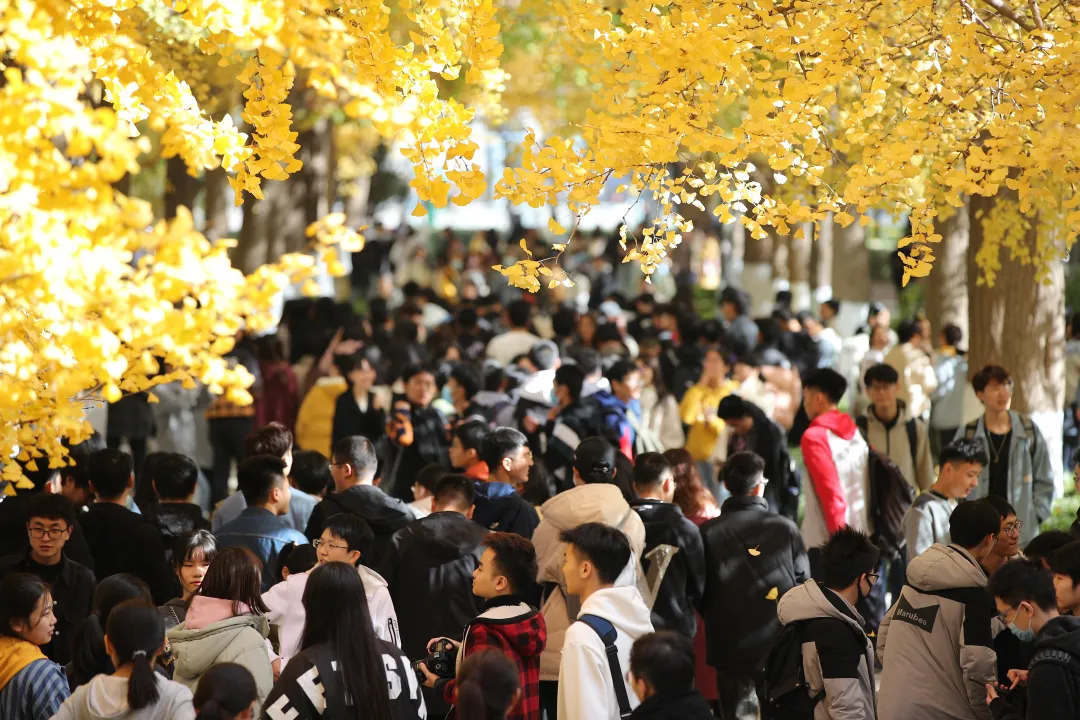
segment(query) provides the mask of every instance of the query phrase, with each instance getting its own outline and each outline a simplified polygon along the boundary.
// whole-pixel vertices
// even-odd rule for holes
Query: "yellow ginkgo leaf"
[[[565,228],[552,217],[548,222],[548,228],[550,232],[556,235],[561,235],[566,232]]]
[[[771,600],[773,601],[777,600],[779,595],[777,587],[772,587],[765,597],[767,600]]]
[[[759,547],[755,547],[753,548],[749,548],[748,551],[751,556],[755,556],[756,557],[761,555],[761,551],[757,548]]]

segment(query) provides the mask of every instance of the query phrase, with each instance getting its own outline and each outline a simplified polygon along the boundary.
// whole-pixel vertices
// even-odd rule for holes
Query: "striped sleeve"
[[[59,712],[62,703],[71,695],[67,678],[63,668],[50,660],[42,659],[32,663],[22,670],[12,682],[16,685],[17,695],[26,699],[27,720],[47,720]]]

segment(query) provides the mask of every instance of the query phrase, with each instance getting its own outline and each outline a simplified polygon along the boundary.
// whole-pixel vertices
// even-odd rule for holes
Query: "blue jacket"
[[[634,442],[636,437],[634,426],[629,417],[631,412],[640,418],[640,404],[635,399],[628,404],[623,402],[611,392],[604,390],[590,396],[589,400],[597,409],[597,416],[608,440],[614,444],[628,457],[633,457]]]
[[[262,582],[262,592],[267,591],[276,581],[277,558],[280,551],[287,543],[307,544],[308,540],[303,534],[288,526],[285,521],[264,508],[250,507],[244,509],[236,519],[222,526],[216,535],[219,546],[240,546],[248,548],[259,558],[263,565]]]
[[[473,520],[489,530],[515,533],[529,540],[539,523],[539,517],[534,507],[527,501],[521,497],[512,485],[501,482],[490,482],[476,481],[475,506]]]

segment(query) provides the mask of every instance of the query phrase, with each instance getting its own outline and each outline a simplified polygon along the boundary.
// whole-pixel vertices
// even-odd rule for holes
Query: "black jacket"
[[[68,558],[64,551],[58,577],[49,590],[55,603],[56,628],[52,640],[41,648],[48,658],[61,665],[65,665],[71,660],[75,630],[93,610],[93,598],[96,588],[96,582],[92,571]],[[32,572],[28,550],[21,553],[0,558],[0,581],[13,573]]]
[[[631,720],[712,720],[713,716],[710,707],[698,690],[692,689],[685,692],[653,695],[642,702],[631,714]]]
[[[130,573],[142,579],[148,586],[156,604],[162,604],[173,595],[173,574],[166,562],[164,544],[161,535],[155,527],[142,516],[114,503],[94,503],[81,518],[89,547],[94,558],[96,576],[98,581],[117,573]]]
[[[342,438],[354,436],[362,436],[374,442],[385,433],[386,417],[385,411],[374,407],[374,394],[368,393],[367,411],[362,411],[356,402],[351,390],[347,390],[336,398],[332,429],[332,443],[336,444]]]
[[[693,610],[699,603],[704,591],[706,571],[702,538],[697,526],[686,517],[677,505],[649,499],[638,499],[629,503],[642,519],[646,531],[645,552],[642,558],[643,569],[648,579],[652,564],[648,556],[653,549],[661,545],[671,545],[678,549],[672,558],[660,585],[652,612],[652,622],[656,630],[675,630],[692,639],[696,631],[696,618]]]
[[[312,511],[305,533],[309,540],[319,539],[328,518],[340,513],[348,513],[366,521],[375,535],[371,550],[362,559],[363,564],[374,569],[381,563],[384,551],[394,533],[407,526],[414,518],[413,512],[406,504],[388,495],[377,487],[370,485],[356,485],[340,493],[331,493],[318,503]]]
[[[398,617],[406,619],[401,626],[401,648],[413,661],[427,656],[426,645],[430,639],[440,637],[461,638],[462,629],[480,613],[483,601],[472,594],[472,573],[478,565],[483,549],[481,542],[489,531],[457,512],[437,512],[412,523],[394,535],[378,570],[387,582]]]
[[[601,433],[598,417],[592,404],[576,401],[560,411],[555,420],[548,422],[541,434],[540,447],[533,449],[543,460],[554,478],[559,492],[573,488],[573,458],[577,445],[582,440]]]
[[[517,492],[514,487],[506,483],[476,481],[475,507],[473,520],[487,529],[494,531],[515,533],[530,540],[540,520],[536,509]]]
[[[157,503],[145,517],[158,529],[161,534],[165,547],[166,560],[171,566],[174,547],[177,539],[184,534],[198,529],[209,530],[211,526],[210,522],[203,517],[202,510],[199,506],[192,503],[180,502],[169,502],[165,503]]]
[[[1026,715],[1020,713],[1001,697],[990,705],[995,720],[1044,720],[1080,717],[1080,618],[1063,616],[1050,620],[1039,632],[1035,641],[1035,655],[1029,668]]]
[[[801,485],[799,476],[794,468],[789,454],[786,433],[778,424],[766,416],[760,408],[752,403],[747,402],[754,425],[752,431],[745,437],[733,434],[729,440],[728,455],[744,450],[752,451],[762,457],[765,463],[764,476],[769,482],[766,486],[764,497],[768,503],[770,511],[780,514],[792,520],[796,520],[798,513],[798,503]]]
[[[704,595],[700,609],[706,628],[707,656],[710,665],[722,671],[751,672],[766,655],[774,637],[780,628],[776,599],[810,577],[809,562],[798,527],[791,521],[770,511],[764,498],[742,496],[729,498],[722,506],[721,515],[703,524],[700,529],[703,539],[707,572]],[[777,592],[771,600],[768,596],[774,587]]]
[[[5,497],[0,490],[0,547],[6,552],[17,552],[29,547],[29,540],[27,532],[27,524],[29,520],[29,506],[36,492],[19,492],[15,495]],[[94,561],[80,522],[83,512],[76,508],[76,521],[71,534],[64,547],[64,552],[70,559],[92,570],[94,569]]]
[[[377,445],[383,484],[388,493],[401,500],[412,501],[411,487],[416,476],[425,466],[433,464],[448,466],[449,439],[446,420],[439,411],[431,407],[422,408],[412,407],[410,416],[414,437],[413,444],[401,448],[384,434]]]

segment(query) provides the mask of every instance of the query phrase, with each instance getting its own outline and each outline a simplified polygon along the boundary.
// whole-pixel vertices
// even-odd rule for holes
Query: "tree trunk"
[[[788,261],[790,289],[793,297],[793,309],[797,311],[813,309],[810,284],[811,276],[811,257],[813,241],[812,237],[813,223],[804,223],[801,227],[801,237],[796,238],[794,229],[789,241],[790,252]]]
[[[824,302],[832,297],[833,222],[830,214],[813,228],[814,234],[810,257],[810,282],[815,301]]]
[[[753,315],[766,315],[772,310],[773,300],[773,255],[774,249],[773,236],[768,234],[763,238],[758,240],[751,237],[749,231],[744,228],[743,268],[740,286],[750,297]]]
[[[175,217],[178,207],[183,206],[192,211],[197,196],[203,184],[199,178],[193,177],[187,172],[187,167],[182,158],[178,156],[170,158],[166,161],[166,188],[164,198],[164,219],[171,219]]]
[[[844,336],[852,334],[866,319],[865,307],[870,298],[870,278],[869,253],[865,242],[866,234],[857,217],[846,229],[832,222],[832,297],[840,302],[840,312],[835,324],[838,331]]]
[[[226,171],[220,167],[207,172],[204,178],[205,194],[204,199],[205,219],[204,235],[212,241],[228,236],[229,231],[228,226],[228,211],[233,202],[233,195]]]
[[[790,267],[791,239],[790,235],[781,235],[771,227],[766,229],[770,236],[773,250],[772,257],[772,276],[775,288],[779,281],[790,283]]]
[[[952,216],[938,223],[936,229],[943,239],[933,248],[937,257],[932,271],[926,280],[927,284],[926,302],[927,316],[935,333],[939,333],[947,323],[955,324],[963,330],[966,348],[969,336],[968,323],[967,257],[970,230],[968,205],[966,200],[963,208],[950,208],[953,212]]]

